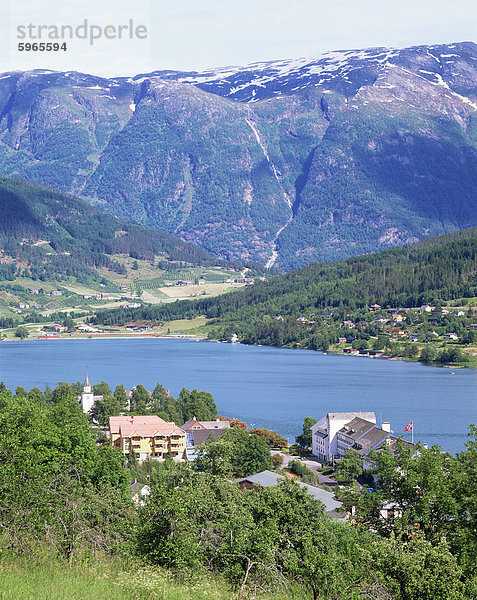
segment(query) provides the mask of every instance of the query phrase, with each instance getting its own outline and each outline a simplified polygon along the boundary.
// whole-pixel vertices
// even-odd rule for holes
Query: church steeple
[[[89,379],[88,373],[87,371],[84,384],[83,391],[86,393],[91,392],[91,385]]]

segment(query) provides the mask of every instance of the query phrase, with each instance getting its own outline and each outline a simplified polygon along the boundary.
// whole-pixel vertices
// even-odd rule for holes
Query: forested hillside
[[[124,254],[134,258],[153,260],[155,256],[162,256],[163,260],[180,261],[194,265],[214,265],[222,262],[201,249],[172,236],[121,220],[72,196],[19,180],[0,177],[0,280],[13,280],[20,275],[43,281],[63,279],[67,276],[76,277],[78,281],[101,279],[96,270],[102,267],[122,275],[124,268],[112,255]]]
[[[380,253],[358,257],[332,263],[314,263],[303,268],[244,289],[236,293],[213,299],[183,302],[136,310],[104,311],[98,314],[97,321],[101,323],[114,324],[123,323],[133,319],[165,320],[202,314],[218,323],[229,325],[241,333],[262,322],[264,317],[297,317],[329,309],[351,310],[366,307],[376,302],[382,306],[413,306],[461,297],[472,297],[477,295],[477,228],[429,239],[414,245],[386,250]]]

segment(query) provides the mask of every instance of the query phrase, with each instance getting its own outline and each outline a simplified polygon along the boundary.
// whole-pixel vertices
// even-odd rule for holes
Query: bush
[[[289,463],[288,468],[290,472],[300,477],[303,482],[311,484],[316,482],[316,477],[315,473],[308,468],[299,461],[294,460]]]

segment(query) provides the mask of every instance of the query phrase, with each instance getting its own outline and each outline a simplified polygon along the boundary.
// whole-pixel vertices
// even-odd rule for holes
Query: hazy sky
[[[2,11],[0,25],[0,71],[37,68],[84,71],[100,75],[129,75],[159,69],[189,70],[283,58],[314,57],[327,50],[383,46],[401,47],[420,44],[447,43],[461,41],[477,41],[477,0],[290,0],[90,0],[0,0],[0,4],[10,9]],[[85,20],[98,27],[125,25],[132,19],[134,26],[147,26],[147,39],[100,39],[92,45],[86,39],[67,40],[68,50],[64,52],[18,52],[18,41],[37,41],[17,38],[17,26],[81,25]],[[45,32],[51,31],[44,28],[42,40],[47,41]]]

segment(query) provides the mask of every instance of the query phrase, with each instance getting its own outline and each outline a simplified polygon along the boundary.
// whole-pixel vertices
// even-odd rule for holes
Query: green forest
[[[158,255],[163,257],[162,262],[175,262],[202,266],[226,264],[204,251],[173,236],[119,219],[75,197],[40,186],[0,176],[0,252],[9,259],[0,263],[0,281],[12,281],[21,276],[40,281],[63,281],[71,276],[84,283],[103,279],[96,271],[103,266],[113,273],[125,274],[125,268],[113,256],[121,253],[136,259],[154,260]]]

